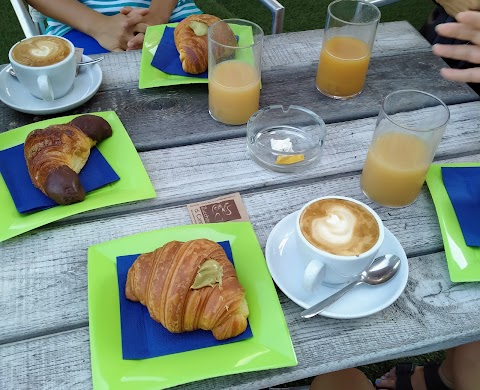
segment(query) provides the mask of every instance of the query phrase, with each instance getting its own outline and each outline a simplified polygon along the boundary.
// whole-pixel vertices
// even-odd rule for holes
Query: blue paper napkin
[[[252,337],[252,332],[250,326],[241,334],[235,337],[221,341],[215,339],[211,331],[199,330],[181,333],[171,333],[159,323],[155,322],[150,316],[147,308],[140,303],[128,300],[125,295],[125,288],[128,270],[139,255],[121,256],[117,257],[117,273],[119,290],[122,348],[123,359],[143,359],[172,354],[219,345],[240,341]],[[231,248],[229,242],[218,242],[225,251],[229,260],[233,263]]]
[[[444,184],[454,209],[462,231],[465,241],[468,246],[480,246],[480,167],[442,167],[442,176]]]
[[[175,28],[165,27],[165,29],[162,38],[159,43],[158,47],[151,63],[152,66],[168,74],[184,76],[200,78],[208,78],[208,70],[200,74],[192,74],[184,72],[182,66],[177,49],[174,42],[174,32]]]
[[[31,212],[57,206],[55,202],[42,193],[39,189],[35,188],[30,178],[24,156],[24,145],[22,144],[0,151],[0,172],[12,197],[18,212],[23,213]],[[100,152],[96,147],[92,148],[86,164],[79,174],[80,180],[86,192],[92,191],[105,185],[119,180],[119,177]]]

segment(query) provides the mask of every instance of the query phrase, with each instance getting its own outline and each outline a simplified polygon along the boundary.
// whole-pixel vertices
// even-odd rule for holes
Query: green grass
[[[221,18],[227,18],[236,17],[251,20],[259,24],[267,34],[271,34],[271,13],[256,0],[197,0],[197,4],[204,12],[217,15]],[[327,5],[330,1],[318,0],[279,0],[286,7],[283,32],[302,31],[323,28],[325,19]],[[433,8],[433,3],[429,0],[404,0],[398,3],[381,8],[382,15],[381,22],[408,20],[416,29],[420,28]],[[0,64],[8,63],[8,50],[16,42],[24,37],[23,33],[18,23],[14,12],[9,2],[2,0],[0,7],[3,21],[0,25]],[[397,361],[387,361],[381,363],[360,367],[372,381],[392,367]],[[410,359],[420,364],[428,360],[440,361],[443,357],[443,351],[433,354],[423,355]],[[311,377],[301,381],[296,381],[294,385],[311,383]]]

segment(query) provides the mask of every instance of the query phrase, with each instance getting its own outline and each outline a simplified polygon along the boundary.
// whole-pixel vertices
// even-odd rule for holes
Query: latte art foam
[[[25,40],[16,45],[12,51],[12,59],[22,65],[37,67],[46,66],[60,62],[66,58],[71,52],[71,48],[69,44],[61,38],[50,36],[37,36]]]
[[[355,223],[355,216],[350,211],[338,206],[332,206],[325,217],[317,218],[312,221],[312,235],[315,237],[320,237],[325,241],[335,245],[344,245],[348,243],[352,240]]]
[[[378,240],[380,232],[378,224],[375,218],[369,211],[359,204],[343,199],[324,199],[316,202],[307,207],[303,212],[300,218],[300,228],[304,237],[313,245],[320,249],[335,255],[350,256],[357,256],[367,251],[375,245]]]

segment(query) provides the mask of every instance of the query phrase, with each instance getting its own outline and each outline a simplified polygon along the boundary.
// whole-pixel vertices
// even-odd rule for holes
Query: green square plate
[[[194,225],[175,227],[138,234],[92,246],[88,250],[88,296],[92,377],[94,389],[140,390],[165,388],[203,379],[244,372],[276,368],[296,365],[297,361],[283,313],[261,249],[250,222],[229,222],[225,223]],[[122,360],[119,295],[116,266],[116,256],[148,252],[172,240],[185,241],[198,238],[206,238],[216,241],[229,241],[231,246],[238,278],[245,289],[250,313],[249,320],[253,334],[252,338],[234,343],[141,360]]]
[[[480,248],[466,245],[457,217],[443,182],[441,170],[442,167],[465,167],[480,166],[480,163],[452,163],[450,164],[436,164],[431,166],[427,174],[426,180],[433,199],[438,217],[444,245],[450,278],[452,282],[469,282],[480,281]]]
[[[17,210],[3,178],[0,174],[0,203],[1,207],[0,228],[0,242],[36,228],[66,217],[90,210],[112,205],[155,197],[156,193],[140,158],[126,130],[115,112],[105,112],[95,113],[108,121],[113,129],[113,133],[111,137],[100,142],[97,147],[118,175],[121,180],[88,193],[84,201],[66,206],[57,206],[44,210],[27,214],[20,214]],[[46,127],[53,124],[67,123],[77,115],[72,115],[45,120],[14,129],[0,134],[0,145],[3,150],[23,143],[30,132],[36,129]]]
[[[161,71],[151,65],[153,58],[164,32],[166,26],[171,27],[175,27],[178,23],[162,24],[148,27],[145,34],[140,66],[139,87],[140,89],[163,86],[183,84],[204,83],[209,83],[207,78],[192,77],[168,74]],[[230,25],[233,31],[238,37],[238,44],[247,46],[253,42],[252,28],[248,26]]]

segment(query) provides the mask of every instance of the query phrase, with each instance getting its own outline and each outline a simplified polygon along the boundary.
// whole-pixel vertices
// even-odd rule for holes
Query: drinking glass
[[[378,116],[376,126],[361,176],[361,187],[365,195],[376,203],[386,206],[395,207],[402,207],[413,203],[421,190],[425,177],[441,139],[450,116],[449,109],[440,99],[426,92],[415,90],[399,90],[388,95],[384,100]]]
[[[316,87],[322,93],[331,98],[344,100],[358,95],[363,90],[377,27],[380,19],[380,10],[374,5],[364,1],[352,0],[337,0],[329,4],[328,8],[323,41],[316,78]]]
[[[239,19],[226,19],[217,22],[208,28],[208,68],[209,110],[211,116],[217,121],[231,125],[239,125],[247,123],[248,119],[259,109],[260,86],[261,80],[261,63],[264,32],[258,25],[250,21]],[[227,23],[240,38],[237,46],[229,46],[222,43],[222,35]]]

